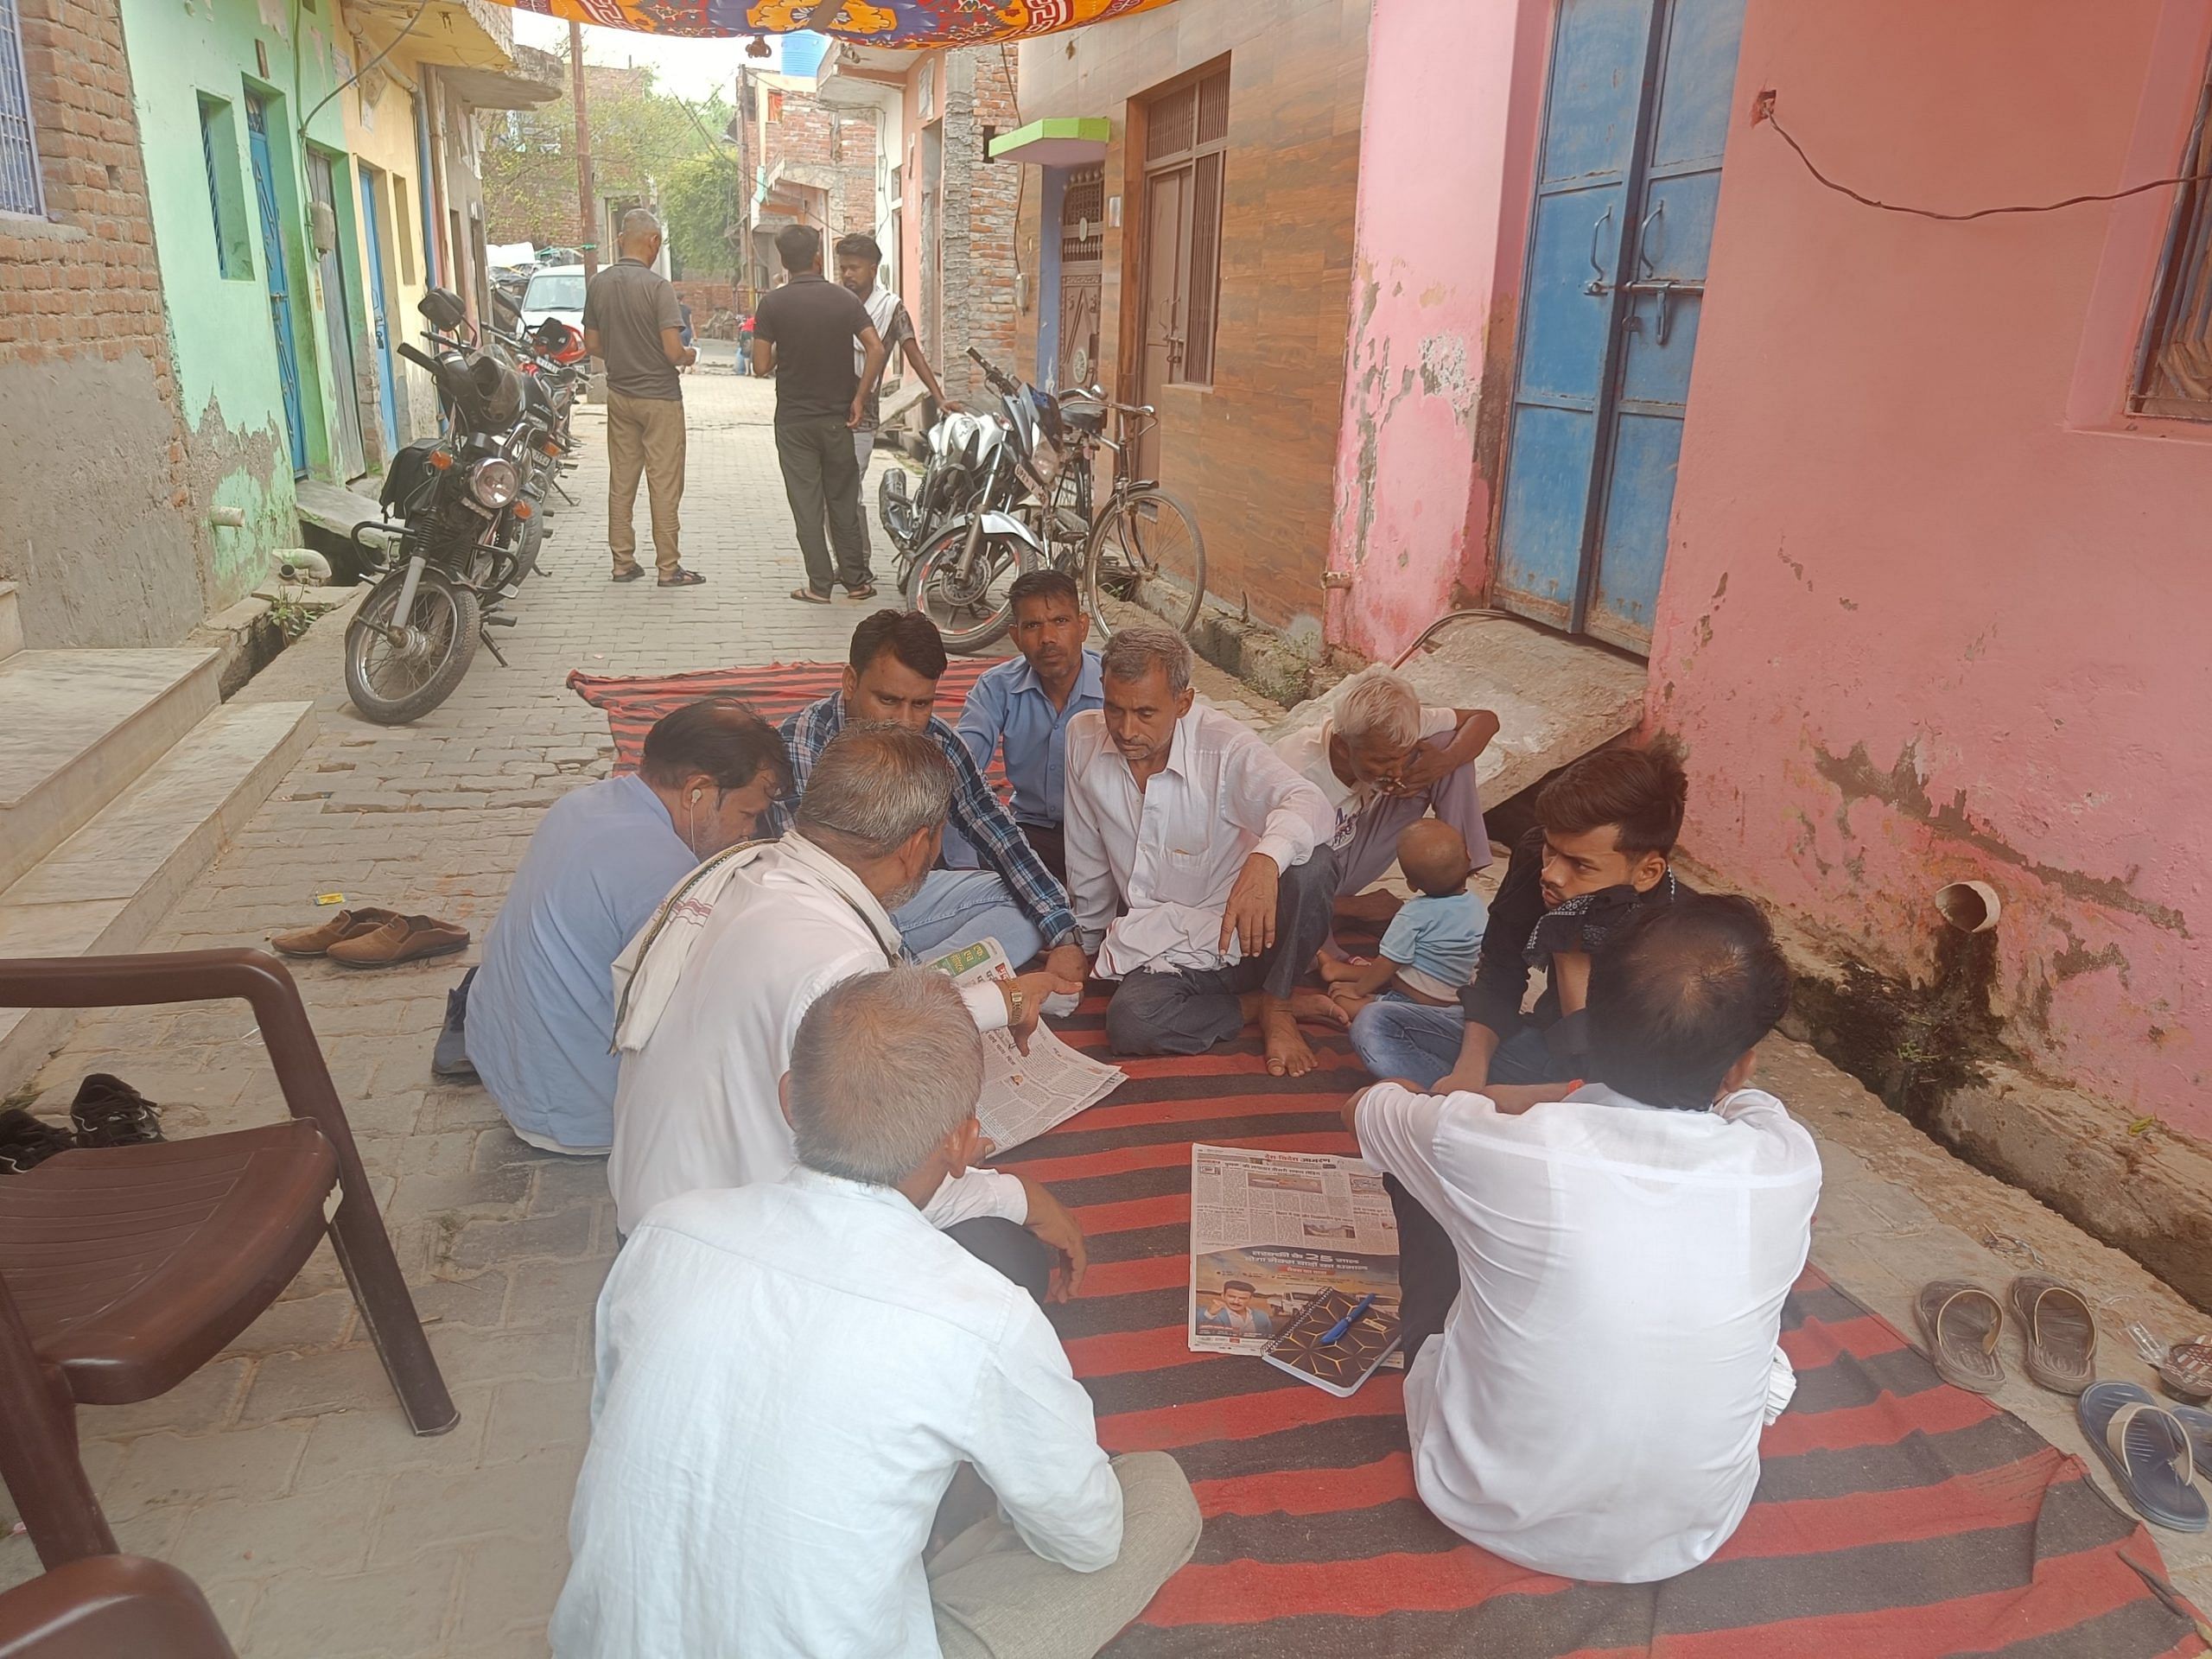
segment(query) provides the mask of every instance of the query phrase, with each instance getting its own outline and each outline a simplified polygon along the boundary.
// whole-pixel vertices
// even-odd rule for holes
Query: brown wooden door
[[[1139,402],[1159,405],[1165,387],[1178,378],[1183,346],[1181,329],[1187,307],[1187,260],[1184,242],[1187,220],[1185,198],[1191,184],[1189,169],[1179,169],[1147,178],[1142,365]],[[1156,424],[1141,443],[1134,462],[1141,478],[1159,478],[1158,430]]]

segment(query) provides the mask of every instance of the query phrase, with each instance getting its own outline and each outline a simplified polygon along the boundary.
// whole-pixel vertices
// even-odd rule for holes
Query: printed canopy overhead
[[[517,9],[598,25],[667,36],[714,38],[815,30],[839,41],[879,48],[919,49],[1020,40],[1154,9],[1171,0],[505,0]]]

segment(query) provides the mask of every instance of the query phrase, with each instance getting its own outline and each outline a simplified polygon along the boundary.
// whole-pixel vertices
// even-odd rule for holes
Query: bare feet
[[[1287,1002],[1262,993],[1256,994],[1254,1014],[1261,1027],[1268,1071],[1274,1076],[1302,1077],[1314,1069],[1316,1060],[1312,1050],[1296,1027],[1301,1019],[1341,1029],[1349,1024],[1349,1014],[1326,994],[1312,988],[1299,988]]]
[[[1356,957],[1332,958],[1324,954],[1317,962],[1317,972],[1325,983],[1334,985],[1357,977],[1362,969],[1368,965],[1369,958]]]
[[[1313,1021],[1340,1030],[1349,1026],[1350,1016],[1342,1005],[1328,994],[1317,990],[1301,988],[1294,991],[1287,1005],[1294,1019]]]
[[[1301,1077],[1313,1071],[1316,1057],[1297,1027],[1296,1018],[1290,1007],[1269,999],[1261,1010],[1260,1020],[1268,1069],[1272,1076]]]

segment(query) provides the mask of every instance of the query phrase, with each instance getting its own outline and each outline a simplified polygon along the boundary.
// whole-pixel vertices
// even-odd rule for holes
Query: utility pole
[[[599,262],[596,244],[598,231],[590,144],[582,30],[581,22],[572,19],[569,27],[575,145],[580,213],[580,239],[585,273],[588,280],[597,274]]]

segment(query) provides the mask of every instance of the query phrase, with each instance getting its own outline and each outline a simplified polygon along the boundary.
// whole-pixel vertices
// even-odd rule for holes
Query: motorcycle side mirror
[[[461,298],[451,291],[439,287],[429,288],[418,303],[418,312],[436,328],[448,332],[459,330],[467,321],[467,308]]]

